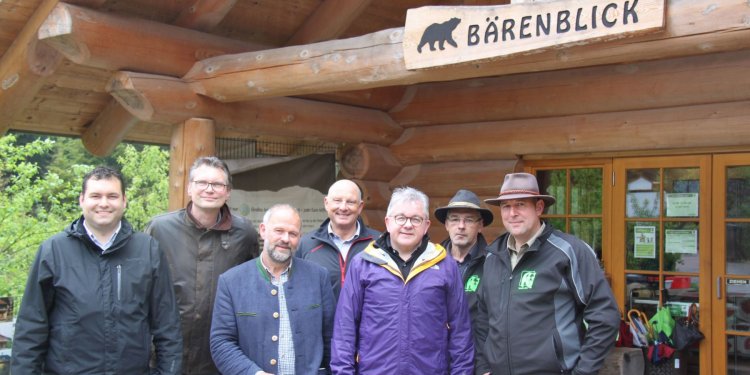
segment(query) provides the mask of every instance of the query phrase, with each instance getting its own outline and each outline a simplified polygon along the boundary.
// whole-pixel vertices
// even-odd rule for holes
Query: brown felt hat
[[[537,180],[534,175],[527,173],[512,173],[506,175],[497,198],[489,199],[484,200],[487,204],[499,206],[502,201],[516,199],[535,198],[542,199],[546,206],[551,206],[557,201],[553,196],[540,194]]]

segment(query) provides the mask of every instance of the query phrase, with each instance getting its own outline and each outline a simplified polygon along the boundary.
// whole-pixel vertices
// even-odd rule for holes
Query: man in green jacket
[[[183,375],[214,375],[218,373],[210,355],[209,340],[212,314],[219,275],[231,268],[258,256],[258,235],[250,221],[240,216],[232,214],[226,203],[230,196],[232,186],[231,175],[225,162],[215,157],[199,157],[190,168],[187,192],[191,199],[186,208],[154,217],[147,227],[146,232],[158,240],[168,259],[181,317],[184,346],[183,353]]]

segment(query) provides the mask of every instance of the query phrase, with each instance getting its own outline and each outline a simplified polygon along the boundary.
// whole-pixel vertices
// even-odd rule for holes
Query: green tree
[[[126,179],[128,204],[125,216],[137,230],[142,230],[152,216],[166,211],[168,202],[168,151],[161,147],[127,144],[120,144],[109,158],[97,158],[87,153],[79,141],[71,138],[55,137],[42,138],[23,135],[21,142],[14,133],[0,138],[0,155],[4,155],[0,163],[0,271],[0,296],[13,296],[17,307],[24,289],[29,268],[39,246],[42,242],[62,229],[80,215],[78,200],[83,175],[97,165],[108,165],[119,169]]]
[[[126,195],[128,201],[125,215],[127,220],[131,223],[136,230],[143,230],[151,217],[166,211],[168,206],[168,181],[169,155],[167,150],[154,146],[145,146],[140,151],[133,145],[122,145],[122,151],[117,158],[117,162],[120,166],[121,171],[128,181]]]
[[[70,182],[63,180],[55,173],[42,174],[36,164],[28,162],[29,158],[49,152],[56,144],[51,140],[36,140],[21,146],[16,145],[14,134],[0,138],[0,154],[4,156],[0,162],[0,267],[3,271],[0,277],[0,295],[20,296],[23,290],[29,265],[33,259],[36,249],[43,240],[62,229],[66,223],[74,217],[76,210],[76,196]]]

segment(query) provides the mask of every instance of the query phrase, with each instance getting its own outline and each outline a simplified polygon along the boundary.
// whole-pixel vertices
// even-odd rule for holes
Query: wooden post
[[[169,212],[185,207],[189,200],[186,190],[189,182],[189,168],[197,157],[215,155],[215,126],[213,120],[207,119],[193,118],[175,126],[172,134],[170,158],[169,185]]]
[[[102,157],[111,154],[115,148],[125,137],[130,129],[138,123],[140,120],[132,115],[115,100],[111,100],[98,116],[87,128],[82,135],[81,139],[86,149],[94,155]]]

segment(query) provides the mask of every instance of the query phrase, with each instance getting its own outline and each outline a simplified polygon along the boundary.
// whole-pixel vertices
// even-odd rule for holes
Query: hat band
[[[501,196],[505,195],[516,194],[524,194],[539,195],[541,194],[537,191],[527,190],[508,190],[504,191],[501,191],[499,195]]]
[[[473,208],[479,209],[480,207],[477,205],[473,203],[469,202],[450,202],[448,205],[448,207],[459,206],[469,206]]]

